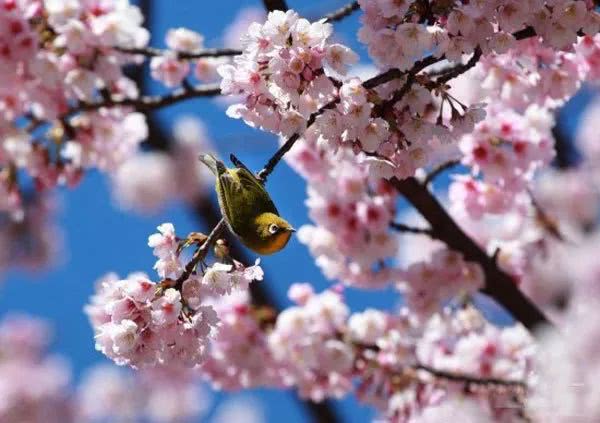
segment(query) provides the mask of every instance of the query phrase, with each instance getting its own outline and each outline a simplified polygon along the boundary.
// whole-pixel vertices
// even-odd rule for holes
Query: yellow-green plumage
[[[216,176],[216,189],[221,210],[225,220],[232,232],[236,234],[247,247],[260,254],[266,255],[274,253],[285,247],[294,230],[288,222],[279,216],[278,212],[268,193],[260,181],[245,167],[226,168],[224,164],[209,154],[200,155],[200,160],[209,167]]]

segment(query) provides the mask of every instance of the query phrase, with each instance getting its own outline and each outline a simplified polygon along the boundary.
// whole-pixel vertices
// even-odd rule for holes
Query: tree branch
[[[289,9],[287,4],[285,0],[263,0],[263,3],[265,8],[267,12],[269,12],[277,10],[286,11]]]
[[[238,49],[226,48],[213,48],[203,49],[200,51],[195,53],[154,48],[153,47],[135,48],[129,48],[115,47],[115,49],[123,53],[135,55],[141,55],[147,57],[154,57],[163,56],[171,54],[174,54],[178,60],[193,60],[202,58],[217,57],[227,57],[241,55],[242,51]]]
[[[481,57],[482,53],[481,49],[478,45],[475,49],[473,54],[469,60],[464,64],[460,64],[448,69],[446,73],[445,71],[439,78],[437,78],[436,82],[442,84],[447,82],[453,79],[466,72],[475,66]]]
[[[217,240],[226,226],[225,220],[222,218],[212,230],[208,237],[195,251],[190,261],[186,265],[183,273],[175,280],[174,287],[179,290],[180,290],[183,284],[191,275],[198,265],[207,255],[209,249]]]
[[[293,146],[300,137],[300,133],[296,133],[291,136],[288,139],[275,153],[268,161],[261,171],[258,174],[258,176],[264,183],[284,156]],[[316,118],[329,109],[331,109],[339,103],[340,99],[338,97],[325,105],[315,112],[311,114],[307,122],[306,128],[310,127],[316,120]]]
[[[472,385],[489,387],[494,388],[500,387],[501,388],[514,388],[526,391],[528,386],[524,382],[515,380],[508,380],[496,378],[483,378],[462,374],[455,373],[442,370],[435,369],[429,366],[422,364],[418,364],[414,366],[415,370],[421,370],[426,372],[437,378],[444,379],[453,382],[465,383],[468,386]]]
[[[414,227],[398,222],[391,222],[390,227],[400,232],[415,234],[426,235],[432,238],[435,238],[435,234],[433,232],[430,228],[424,228]]]
[[[83,102],[69,110],[70,115],[81,112],[97,110],[106,107],[133,107],[138,111],[145,112],[172,105],[178,102],[194,98],[216,96],[221,94],[221,90],[219,84],[201,84],[196,86],[180,88],[166,95],[144,96],[137,98],[124,98],[120,99],[112,97],[101,101],[89,103]]]
[[[451,160],[442,164],[428,173],[424,180],[423,184],[427,186],[428,185],[443,172],[456,166],[460,164],[460,160]]]
[[[518,288],[514,279],[504,271],[498,267],[497,263],[482,250],[458,225],[426,187],[417,181],[413,176],[403,180],[392,178],[391,183],[421,214],[429,223],[435,238],[443,241],[448,247],[462,253],[466,260],[479,263],[485,275],[485,285],[483,292],[489,295],[508,310],[513,317],[531,330],[542,324],[551,324],[547,318]]]
[[[355,11],[360,9],[358,1],[354,1],[341,7],[337,10],[326,15],[322,18],[327,22],[337,22],[350,15]]]
[[[556,122],[552,129],[552,134],[555,141],[554,146],[556,155],[552,164],[559,169],[564,170],[574,166],[577,161],[577,152],[573,143],[564,132],[564,131]]]

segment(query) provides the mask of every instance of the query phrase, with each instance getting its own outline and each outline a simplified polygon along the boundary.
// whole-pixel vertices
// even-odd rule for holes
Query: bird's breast
[[[266,240],[263,240],[258,244],[251,247],[254,251],[262,255],[269,255],[277,252],[284,248],[290,239],[292,232],[283,232]]]

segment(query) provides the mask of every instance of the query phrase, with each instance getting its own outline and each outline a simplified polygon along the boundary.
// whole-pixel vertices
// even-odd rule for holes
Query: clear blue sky
[[[114,271],[123,276],[132,271],[140,270],[152,273],[153,258],[146,244],[147,237],[159,223],[173,221],[179,234],[202,229],[193,214],[180,204],[172,204],[160,215],[144,217],[119,211],[112,205],[107,182],[103,175],[92,171],[77,189],[60,191],[58,221],[65,235],[66,257],[49,271],[35,274],[11,271],[0,286],[0,314],[15,310],[23,311],[49,319],[56,328],[54,350],[68,357],[72,364],[75,377],[79,377],[84,368],[102,361],[103,357],[94,350],[93,334],[82,309],[93,289],[93,282],[105,272]],[[233,152],[252,168],[260,168],[276,147],[274,139],[225,116],[223,109],[209,100],[197,100],[169,108],[160,113],[161,122],[169,129],[175,117],[184,114],[191,114],[205,121],[218,149],[224,154]],[[261,6],[261,1],[222,0],[217,2],[190,0],[153,0],[154,14],[150,24],[153,34],[152,45],[162,46],[165,32],[170,27],[185,26],[205,34],[207,46],[218,47],[222,28],[230,22],[240,7]],[[329,286],[304,247],[294,239],[282,253],[262,259],[268,279],[276,283],[267,287],[283,304],[287,304],[286,291],[291,283],[309,281],[319,290]],[[308,221],[304,203],[305,183],[284,164],[277,169],[268,186],[282,213],[297,227]],[[261,401],[269,421],[293,423],[309,421],[290,393],[271,390],[255,390],[250,394]],[[361,309],[369,306],[393,308],[399,297],[388,293],[347,290],[347,296],[352,308]],[[374,414],[369,408],[360,406],[351,398],[335,405],[346,422],[367,422]],[[345,1],[287,1],[305,16],[313,17],[341,6]],[[353,17],[336,25],[337,36],[365,57],[365,51],[356,40],[357,17]],[[564,122],[566,131],[571,133],[576,123],[576,112],[588,98],[582,96],[572,104]]]

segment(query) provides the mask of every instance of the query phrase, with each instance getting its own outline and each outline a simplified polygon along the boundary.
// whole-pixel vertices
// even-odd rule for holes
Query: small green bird
[[[256,252],[263,255],[268,255],[279,251],[285,247],[295,229],[285,220],[281,218],[272,200],[260,180],[238,160],[232,154],[231,158],[236,166],[235,168],[228,168],[220,161],[210,154],[202,154],[199,158],[216,176],[216,190],[221,211],[230,230],[238,236],[244,245]]]

